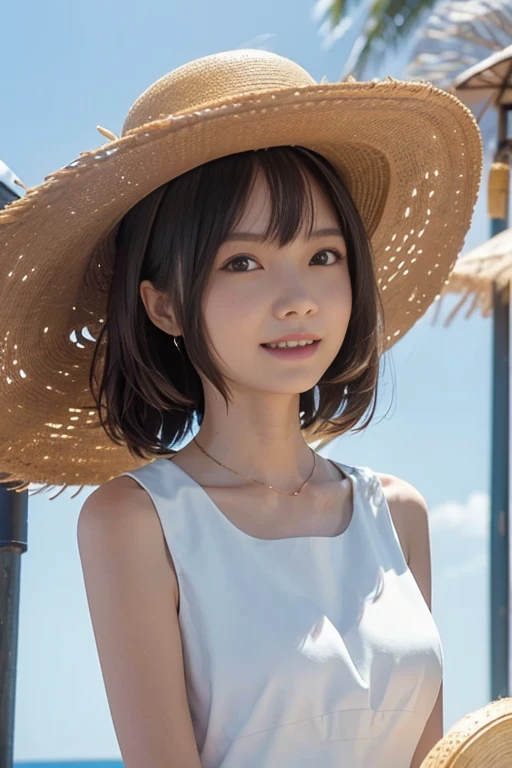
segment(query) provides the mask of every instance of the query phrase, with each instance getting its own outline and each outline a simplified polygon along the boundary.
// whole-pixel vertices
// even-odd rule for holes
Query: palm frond
[[[369,17],[362,33],[364,43],[360,51],[354,69],[355,77],[361,77],[370,60],[377,54],[381,54],[384,49],[397,50],[400,46],[416,28],[422,18],[435,4],[438,0],[418,0],[406,2],[402,0],[374,0],[369,11]]]
[[[332,4],[329,10],[330,19],[332,27],[334,27],[338,25],[345,13],[347,9],[347,3],[343,0],[332,0]]]
[[[377,55],[381,54],[384,48],[396,49],[410,34],[419,23],[423,15],[435,5],[438,0],[372,0],[368,8],[367,18],[359,39],[354,46],[359,48],[357,58],[352,67],[352,72],[355,76],[360,77],[369,61]],[[339,25],[345,21],[354,5],[350,0],[332,0],[327,12],[331,32]]]

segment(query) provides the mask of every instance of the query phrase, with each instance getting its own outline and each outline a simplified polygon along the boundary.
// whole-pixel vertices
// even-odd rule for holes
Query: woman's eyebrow
[[[224,242],[237,241],[245,241],[260,242],[264,239],[264,235],[258,233],[246,232],[233,232],[228,234]],[[319,229],[313,231],[308,239],[329,236],[333,236],[344,237],[340,229],[336,227],[328,227]]]

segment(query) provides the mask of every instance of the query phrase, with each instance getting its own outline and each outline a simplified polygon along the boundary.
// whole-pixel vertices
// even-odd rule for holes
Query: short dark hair
[[[383,347],[383,312],[376,279],[371,244],[364,225],[342,177],[326,159],[307,148],[284,146],[230,155],[201,165],[161,186],[140,201],[122,219],[116,237],[116,256],[109,292],[106,318],[97,341],[88,379],[103,428],[116,445],[126,445],[133,456],[149,460],[173,452],[173,447],[204,418],[204,393],[198,370],[220,391],[228,408],[229,390],[211,357],[202,312],[204,293],[216,254],[242,215],[256,174],[261,171],[269,189],[272,213],[265,239],[282,247],[294,239],[308,220],[311,230],[314,214],[308,174],[317,182],[332,204],[347,246],[352,295],[352,311],[345,339],[338,353],[315,387],[300,394],[300,424],[307,440],[323,439],[322,444],[350,430],[359,432],[369,424],[375,413],[380,358]],[[179,352],[170,336],[151,323],[139,293],[141,281],[147,280],[169,297],[182,335]]]

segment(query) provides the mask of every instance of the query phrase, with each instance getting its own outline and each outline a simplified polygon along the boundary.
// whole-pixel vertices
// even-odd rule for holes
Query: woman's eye
[[[343,257],[336,250],[330,249],[325,249],[316,253],[312,258],[313,264],[316,265],[330,265],[340,261]],[[232,259],[224,268],[226,271],[245,272],[254,271],[254,269],[248,269],[250,262],[256,263],[255,259],[247,255],[241,255]],[[329,256],[333,257],[329,262]]]
[[[342,256],[335,250],[329,249],[325,249],[318,252],[312,259],[317,259],[318,257],[322,257],[322,261],[317,261],[316,264],[323,265],[329,265],[341,260]],[[333,256],[334,260],[328,263],[325,259],[325,256],[329,257],[329,255]]]
[[[227,271],[245,272],[253,270],[246,269],[247,263],[251,261],[255,261],[252,257],[244,255],[242,256],[238,256],[231,260],[224,268]]]

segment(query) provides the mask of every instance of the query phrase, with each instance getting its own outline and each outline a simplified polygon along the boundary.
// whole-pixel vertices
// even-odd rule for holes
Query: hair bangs
[[[253,184],[258,172],[262,174],[269,192],[270,216],[266,232],[264,234],[264,241],[282,248],[294,240],[303,232],[308,239],[313,228],[315,215],[311,185],[304,165],[298,153],[287,147],[277,147],[255,153],[255,170],[252,180]]]

